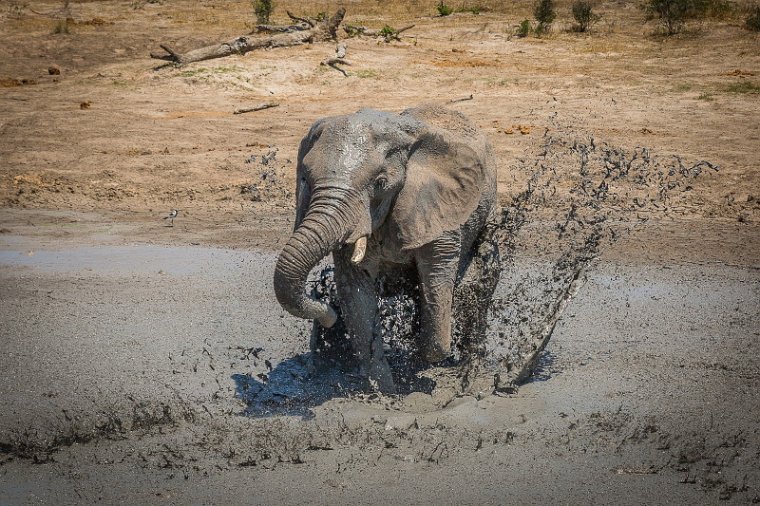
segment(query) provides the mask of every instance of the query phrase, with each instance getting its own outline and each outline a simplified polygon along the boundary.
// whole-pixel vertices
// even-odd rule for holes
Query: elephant
[[[296,317],[315,320],[326,329],[334,325],[338,316],[334,307],[306,293],[308,273],[324,258],[332,252],[340,307],[361,375],[382,392],[392,392],[396,389],[378,332],[378,279],[395,277],[409,271],[416,273],[420,295],[420,322],[418,344],[422,360],[435,364],[451,356],[452,316],[456,284],[468,276],[479,282],[473,268],[473,252],[482,233],[497,214],[497,187],[496,166],[489,141],[463,114],[437,105],[423,105],[396,113],[370,109],[317,120],[299,145],[296,173],[296,212],[294,230],[278,257],[274,273],[274,289],[279,305]]]

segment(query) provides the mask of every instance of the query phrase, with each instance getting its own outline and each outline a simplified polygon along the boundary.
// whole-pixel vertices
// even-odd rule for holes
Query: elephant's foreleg
[[[376,287],[374,277],[362,268],[353,264],[350,260],[350,252],[345,249],[334,253],[336,282],[345,322],[352,345],[362,373],[382,391],[388,393],[396,392],[390,368],[384,356],[382,337],[377,330],[379,318]]]
[[[421,338],[420,342],[422,357],[429,362],[437,362],[449,356],[451,352],[451,323],[453,291],[458,267],[461,248],[459,232],[452,232],[422,247],[418,251],[416,258],[420,282],[421,299]]]

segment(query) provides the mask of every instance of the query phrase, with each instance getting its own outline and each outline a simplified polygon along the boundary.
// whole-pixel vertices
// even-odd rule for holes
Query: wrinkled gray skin
[[[294,316],[316,320],[329,329],[336,321],[335,309],[306,295],[306,276],[321,259],[333,252],[336,282],[344,316],[362,373],[382,391],[394,392],[393,382],[376,327],[378,322],[377,277],[392,278],[405,270],[417,269],[422,300],[419,345],[424,359],[437,363],[451,354],[452,302],[454,284],[468,273],[475,239],[496,210],[496,171],[491,148],[485,137],[461,114],[436,106],[420,106],[398,114],[365,109],[349,115],[318,119],[301,143],[298,153],[295,230],[277,260],[274,277],[275,293],[280,304]],[[366,237],[366,253],[361,256],[361,244]]]

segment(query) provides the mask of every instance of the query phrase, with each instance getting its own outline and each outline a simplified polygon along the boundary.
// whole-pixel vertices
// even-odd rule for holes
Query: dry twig
[[[259,111],[271,108],[277,107],[280,105],[277,103],[263,103],[252,107],[245,108],[241,108],[234,111],[233,114],[240,114]]]
[[[452,104],[466,101],[473,100],[474,97],[473,94],[468,95],[470,96],[454,99],[451,100],[447,103]]]

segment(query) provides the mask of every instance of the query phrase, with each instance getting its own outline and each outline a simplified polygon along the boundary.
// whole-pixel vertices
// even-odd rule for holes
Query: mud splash
[[[598,142],[592,137],[578,137],[560,129],[545,135],[542,147],[533,161],[520,160],[518,170],[526,170],[532,173],[525,190],[514,197],[504,208],[497,232],[501,252],[508,265],[500,281],[502,288],[491,308],[485,360],[494,374],[494,391],[512,392],[534,372],[540,356],[569,300],[584,281],[585,272],[602,251],[657,213],[661,218],[693,206],[693,183],[707,170],[718,172],[719,167],[705,160],[687,164],[678,155],[658,155],[641,146],[630,150]]]
[[[687,164],[680,156],[655,154],[650,148],[638,147],[631,150],[609,145],[589,136],[581,138],[560,128],[546,133],[536,156],[519,160],[513,170],[531,174],[526,188],[502,205],[501,219],[487,227],[476,246],[475,258],[483,275],[479,283],[460,279],[455,290],[454,355],[444,363],[431,368],[418,360],[414,337],[419,328],[419,294],[415,279],[379,282],[381,326],[387,355],[401,394],[448,386],[461,393],[514,393],[520,384],[531,377],[565,307],[584,280],[585,272],[603,250],[656,213],[659,217],[681,212],[693,205],[693,182],[707,171],[719,171],[718,167],[706,160]],[[316,325],[311,336],[311,349],[318,363],[351,371],[351,349],[343,324],[327,331]],[[313,295],[337,307],[338,301],[330,266],[314,279]],[[492,286],[500,284],[495,296]]]

